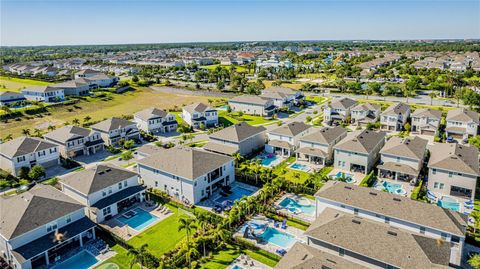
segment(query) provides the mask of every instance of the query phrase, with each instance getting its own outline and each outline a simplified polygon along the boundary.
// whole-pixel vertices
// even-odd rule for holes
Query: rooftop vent
[[[345,189],[352,190],[352,187],[348,186],[344,186]]]
[[[101,171],[97,174],[102,175],[106,173],[103,171]]]
[[[359,224],[360,224],[362,223],[358,220],[354,220],[356,219],[352,220],[352,223]]]
[[[303,258],[302,259],[302,260],[306,260],[308,258],[308,254],[305,254]]]
[[[104,171],[107,172],[113,171],[109,168]]]
[[[388,231],[387,234],[394,236],[397,236],[397,233],[392,231]]]
[[[370,195],[377,196],[377,193],[373,192],[369,192]]]
[[[399,202],[403,201],[399,198],[396,197],[392,199],[395,201]]]

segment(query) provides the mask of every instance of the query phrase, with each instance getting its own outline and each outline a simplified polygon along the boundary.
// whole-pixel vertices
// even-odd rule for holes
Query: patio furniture
[[[288,227],[286,223],[286,219],[284,219],[282,223],[282,224],[281,228],[284,229],[286,229]]]
[[[276,252],[277,253],[282,256],[283,256],[287,253],[285,249],[277,249]]]

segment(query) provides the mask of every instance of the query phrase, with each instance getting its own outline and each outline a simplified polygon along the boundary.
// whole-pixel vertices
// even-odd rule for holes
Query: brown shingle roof
[[[54,147],[58,146],[57,145],[39,138],[22,136],[2,144],[0,144],[0,153],[10,158],[24,155],[36,152]]]
[[[68,125],[55,130],[44,135],[44,137],[62,143],[64,143],[70,140],[78,138],[87,137],[92,133],[92,131],[86,128],[81,127],[77,126]]]
[[[342,98],[333,100],[328,106],[333,107],[331,108],[345,109],[354,107],[357,103],[355,100],[348,98],[344,97]]]
[[[166,116],[169,114],[165,111],[160,109],[154,108],[148,108],[133,114],[137,117],[145,121],[147,121],[150,119],[167,117]]]
[[[385,110],[385,111],[380,114],[384,115],[405,115],[410,108],[409,105],[402,103],[396,103],[391,105]]]
[[[252,126],[246,123],[240,123],[233,125],[211,134],[210,137],[216,139],[236,142],[240,142],[250,137],[258,134],[263,132],[267,129],[262,126]]]
[[[332,128],[325,127],[319,130],[316,130],[305,136],[299,139],[301,141],[311,142],[320,144],[324,144],[328,145],[340,137],[347,134],[347,130],[341,126],[337,126]]]
[[[215,110],[215,109],[203,103],[193,103],[193,104],[186,106],[182,109],[190,113],[197,112],[203,113],[203,112]]]
[[[91,128],[97,130],[105,132],[108,132],[114,130],[121,129],[119,128],[124,128],[131,125],[135,125],[135,123],[121,118],[116,118],[114,117],[100,122],[91,126]]]
[[[385,139],[385,132],[379,132],[367,130],[361,131],[355,131],[350,133],[336,145],[333,148],[338,149],[349,151],[363,153],[370,153],[381,141]]]
[[[289,136],[295,136],[301,133],[310,128],[312,127],[302,122],[292,122],[275,129],[269,132],[272,134],[275,134]]]
[[[453,120],[457,121],[466,122],[472,121],[478,124],[480,123],[479,114],[476,112],[463,108],[459,108],[452,110],[448,111],[447,115],[446,120]]]
[[[417,160],[421,160],[424,158],[428,142],[429,141],[416,136],[412,138],[391,137],[386,143],[379,153],[387,154],[395,156],[402,157],[412,158]]]
[[[477,148],[473,146],[461,145],[454,143],[444,144],[446,143],[437,143],[430,148],[430,159],[428,165],[429,168],[434,168],[445,169],[451,171],[456,171],[473,175],[480,175],[479,164],[479,152]]]

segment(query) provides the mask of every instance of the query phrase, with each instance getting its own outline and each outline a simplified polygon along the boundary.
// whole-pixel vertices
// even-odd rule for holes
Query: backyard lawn
[[[245,122],[249,124],[250,125],[260,125],[270,123],[275,121],[276,120],[267,119],[260,116],[249,115],[243,114],[245,115],[240,116],[238,112],[233,112],[229,113],[226,111],[219,111],[219,123],[223,124],[224,126],[228,126],[239,123],[240,122]]]
[[[288,165],[294,162],[295,162],[296,158],[294,157],[289,157],[288,159],[284,161],[280,164],[275,167],[274,167],[273,171],[276,175],[284,177],[285,179],[295,183],[304,183],[307,179],[309,177],[309,173],[304,172],[287,168]]]
[[[222,269],[226,268],[239,256],[243,253],[249,256],[253,259],[269,266],[274,267],[279,261],[263,255],[263,250],[259,251],[243,250],[237,247],[233,246],[228,246],[227,249],[214,254],[212,260],[202,265],[201,268],[210,269]]]
[[[40,81],[28,79],[12,78],[4,76],[0,76],[0,91],[10,91],[19,92],[23,89],[30,86],[37,86],[48,85],[52,83]]]

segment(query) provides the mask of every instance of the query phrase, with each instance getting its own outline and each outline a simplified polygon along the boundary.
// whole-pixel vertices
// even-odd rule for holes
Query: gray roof
[[[193,104],[183,107],[183,111],[184,110],[190,113],[197,112],[202,113],[208,111],[214,111],[215,109],[203,103],[193,103]]]
[[[3,97],[11,96],[18,97],[23,97],[23,94],[19,93],[20,92],[6,91],[0,91],[0,96]]]
[[[266,131],[266,128],[262,126],[252,126],[246,123],[242,122],[228,127],[211,134],[209,137],[215,139],[230,141],[235,142],[240,142],[245,140],[253,136],[261,133]]]
[[[336,255],[331,254],[314,247],[301,243],[297,242],[277,264],[273,269],[328,269],[326,268],[335,269],[350,269],[355,268],[360,269],[364,269],[369,268],[364,266]]]
[[[428,108],[418,108],[420,109],[416,109],[411,115],[411,117],[417,117],[421,118],[424,117],[429,118],[433,118],[439,120],[441,119],[442,113],[441,111]]]
[[[277,92],[263,91],[261,95],[261,97],[272,99],[282,99],[286,98],[291,95],[286,93],[281,92]]]
[[[452,120],[464,122],[468,122],[472,121],[478,124],[480,123],[479,115],[477,112],[463,108],[459,108],[452,110],[448,111],[446,119],[447,121]]]
[[[328,181],[314,196],[337,202],[392,218],[399,219],[427,227],[435,228],[461,237],[465,236],[466,221],[460,213],[446,209],[430,204],[417,201],[386,192],[376,190],[372,188],[357,186],[341,182]]]
[[[395,162],[385,162],[385,163],[378,165],[377,164],[377,169],[381,169],[387,171],[393,171],[398,172],[409,175],[418,176],[418,175],[420,171],[415,168],[414,168],[409,165],[404,164]]]
[[[145,144],[138,148],[136,151],[137,152],[144,155],[150,155],[158,153],[166,150],[165,148],[156,146],[157,145],[151,144]]]
[[[262,93],[280,93],[290,95],[296,94],[298,91],[295,90],[287,87],[276,86],[272,86],[272,87],[267,88],[262,91]]]
[[[308,229],[306,233],[307,236],[340,247],[344,249],[385,263],[400,268],[422,269],[429,268],[449,268],[449,264],[451,252],[450,247],[450,243],[442,240],[427,237],[400,229],[392,227],[387,224],[366,219],[329,208],[327,208],[318,216],[316,220]]]
[[[238,148],[224,144],[219,143],[212,141],[210,142],[209,142],[202,148],[205,150],[222,154],[228,155],[232,155],[238,152],[239,150]]]
[[[152,155],[139,161],[140,162],[137,163],[181,177],[192,180],[196,179],[201,176],[218,168],[233,160],[233,158],[227,156],[198,149],[186,147],[174,147],[161,153]]]
[[[60,89],[55,87],[49,86],[31,86],[26,88],[25,89],[21,91],[23,92],[24,91],[39,92],[43,93],[45,92],[56,91]]]
[[[341,126],[337,126],[332,128],[325,127],[319,130],[316,130],[307,135],[303,136],[305,137],[300,138],[300,141],[303,141],[329,145],[330,144],[337,139],[347,134],[347,130]]]
[[[341,109],[345,109],[354,107],[357,103],[355,100],[345,97],[342,98],[333,100],[328,106],[334,108]]]
[[[230,99],[228,102],[241,103],[257,105],[265,106],[269,101],[269,100],[270,99],[255,95],[241,95]]]
[[[370,153],[381,141],[385,139],[386,134],[383,132],[379,132],[367,130],[360,131],[355,131],[347,134],[347,136],[334,146],[335,149],[339,149],[349,151],[363,153]]]
[[[137,176],[137,173],[110,164],[106,165],[102,164],[91,168],[86,169],[82,171],[77,172],[68,174],[61,179],[61,183],[71,187],[81,193],[87,195],[91,194],[123,181],[130,178]]]
[[[445,169],[451,171],[456,171],[473,175],[480,175],[479,162],[479,152],[477,148],[473,146],[463,145],[455,143],[435,143],[430,149],[430,159],[428,165],[429,168],[434,168]]]
[[[137,117],[145,121],[147,121],[151,119],[159,118],[163,118],[167,116],[168,114],[169,113],[165,111],[160,109],[154,108],[148,108],[133,114]]]
[[[131,121],[120,118],[113,117],[113,118],[108,119],[100,122],[91,126],[91,128],[97,130],[105,132],[110,132],[108,131],[116,130],[122,128],[124,128],[131,125],[135,125],[135,123]]]
[[[377,111],[381,109],[381,106],[376,104],[366,103],[361,103],[350,109],[353,111]]]
[[[279,135],[290,136],[292,137],[297,135],[307,130],[313,126],[311,126],[306,124],[302,122],[292,122],[285,125],[283,125],[269,132],[271,134],[275,134]]]
[[[395,103],[391,105],[383,112],[382,111],[382,115],[405,115],[410,108],[410,106],[406,104],[402,103]]]
[[[61,143],[65,143],[66,142],[74,139],[88,137],[93,131],[86,128],[80,127],[78,126],[68,125],[55,130],[44,135],[44,137]]]
[[[413,138],[409,137],[407,138],[403,138],[394,136],[389,139],[379,153],[387,154],[395,156],[402,157],[412,158],[421,161],[425,156],[428,140],[420,138],[421,137],[416,136]]]
[[[52,85],[51,86],[51,87],[58,88],[75,88],[83,86],[87,86],[89,84],[84,81],[85,80],[80,80],[76,79],[78,80],[72,80],[56,84]]]
[[[76,75],[81,74],[98,74],[102,72],[90,69],[84,69],[75,73]]]
[[[39,138],[22,136],[7,142],[0,144],[0,153],[10,158],[11,158],[28,154],[55,147],[57,147],[57,145]]]
[[[67,215],[85,207],[79,203],[60,191],[49,185],[44,185],[38,184],[28,191],[21,194],[6,198],[0,198],[0,234],[7,239],[11,239],[21,235]]]

